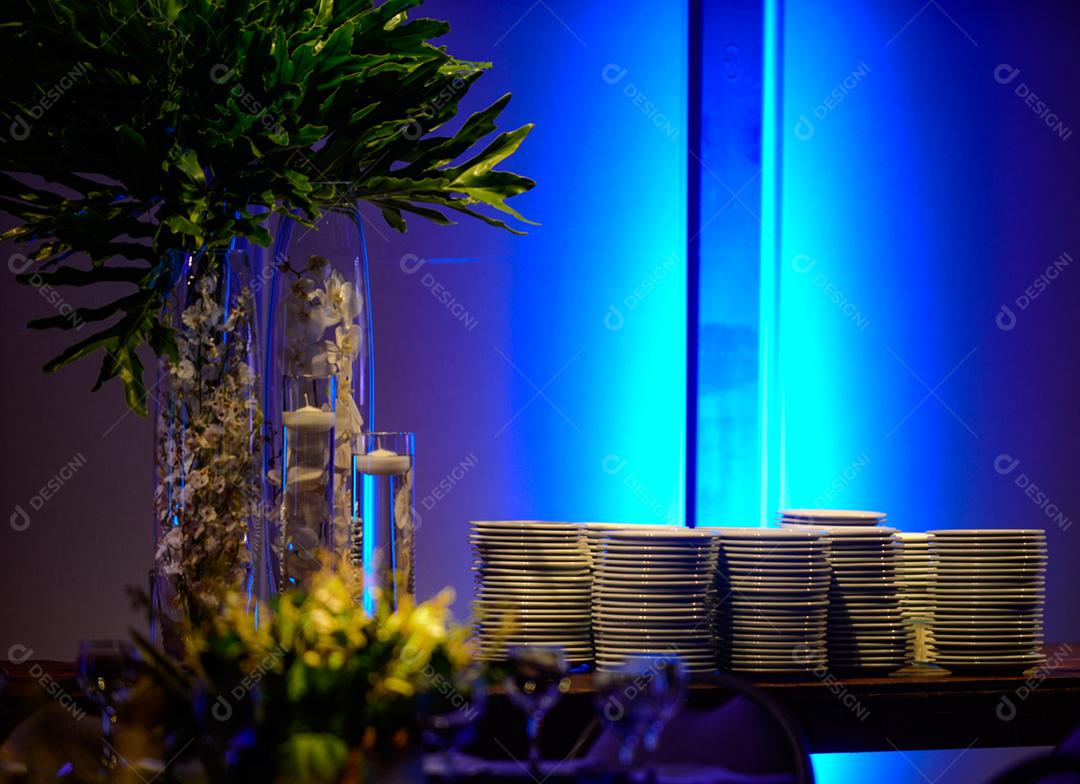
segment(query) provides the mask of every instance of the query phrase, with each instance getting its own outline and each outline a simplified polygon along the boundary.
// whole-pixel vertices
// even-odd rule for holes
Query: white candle
[[[407,472],[411,465],[411,458],[407,455],[400,455],[389,450],[380,449],[372,452],[356,456],[356,467],[359,472],[371,475],[388,475],[403,474]]]
[[[335,412],[320,409],[310,405],[306,405],[294,411],[287,411],[283,413],[283,422],[286,427],[297,431],[320,432],[327,432],[334,427],[336,419]]]

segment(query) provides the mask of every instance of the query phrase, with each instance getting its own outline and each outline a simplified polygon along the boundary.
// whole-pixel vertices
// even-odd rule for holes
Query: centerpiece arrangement
[[[355,590],[346,574],[321,569],[314,574],[307,590],[294,590],[274,598],[266,623],[256,624],[243,591],[226,591],[220,613],[188,627],[187,645],[179,661],[162,654],[144,640],[142,646],[150,664],[141,702],[158,706],[154,734],[135,730],[117,740],[123,754],[149,749],[171,763],[170,772],[182,773],[184,778],[222,784],[237,782],[292,782],[296,784],[326,784],[396,779],[394,771],[411,764],[421,732],[437,718],[450,722],[458,712],[471,722],[469,689],[472,653],[466,641],[467,630],[449,621],[450,590],[418,606],[408,599],[392,612],[385,603],[369,614],[353,602]]]
[[[26,247],[20,283],[86,291],[72,311],[31,321],[30,327],[75,330],[75,342],[44,366],[49,373],[94,354],[102,358],[95,389],[118,378],[130,408],[145,416],[150,398],[157,399],[156,572],[165,578],[163,603],[184,615],[239,586],[252,598],[313,579],[320,550],[341,551],[357,521],[350,472],[364,433],[372,430],[370,295],[358,203],[369,203],[394,229],[405,232],[408,215],[445,225],[458,213],[519,234],[500,215],[525,221],[506,201],[534,186],[533,180],[494,168],[517,150],[532,125],[495,134],[509,94],[446,131],[466,93],[491,64],[458,59],[431,42],[449,31],[447,22],[406,15],[423,0],[112,0],[17,0],[0,11],[0,60],[10,73],[32,69],[34,80],[14,80],[0,122],[10,136],[0,147],[0,207],[16,220],[2,236]],[[359,239],[332,253],[309,252],[304,237],[329,237],[328,223],[344,220]],[[148,352],[159,360],[158,381],[147,380],[144,364]]]

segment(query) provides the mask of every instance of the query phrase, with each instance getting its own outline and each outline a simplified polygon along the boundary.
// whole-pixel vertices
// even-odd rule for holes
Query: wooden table
[[[755,684],[782,705],[806,734],[812,752],[890,751],[897,749],[926,749],[984,747],[1055,746],[1080,724],[1080,643],[1046,645],[1047,660],[1044,666],[1021,674],[995,675],[961,675],[907,671],[884,677],[832,680],[828,677],[801,682],[759,681]]]
[[[831,673],[796,681],[757,679],[755,685],[790,714],[807,738],[812,752],[849,752],[952,748],[1056,745],[1080,723],[1080,643],[1047,645],[1047,664],[1024,674],[950,675],[940,671],[899,673],[885,677],[834,678]],[[71,694],[77,693],[74,665],[62,662],[27,662],[17,666],[5,661],[2,666],[9,679],[7,699],[16,706],[47,700],[45,675]],[[545,735],[553,754],[586,730],[594,715],[590,673],[572,675],[570,691],[545,725]],[[505,700],[495,696],[491,701],[489,721],[503,729],[522,720]],[[705,691],[712,687],[698,684],[693,688]]]
[[[1047,660],[1045,666],[1025,673],[953,675],[939,669],[911,670],[881,677],[836,677],[827,672],[801,680],[751,679],[755,686],[786,711],[806,737],[811,753],[856,752],[983,747],[1055,746],[1080,724],[1080,643],[1046,645]],[[595,713],[591,673],[572,674],[570,691],[545,724],[545,736],[556,734],[549,752],[554,755],[585,730]],[[517,721],[510,706],[494,705],[493,727]],[[699,684],[692,688],[708,691],[711,686]]]

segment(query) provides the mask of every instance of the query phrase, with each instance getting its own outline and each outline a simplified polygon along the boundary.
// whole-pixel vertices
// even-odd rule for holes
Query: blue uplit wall
[[[980,2],[951,2],[944,13],[931,4],[921,13],[898,0],[871,9],[829,0],[787,0],[785,22],[779,333],[779,364],[784,413],[781,498],[784,504],[883,508],[901,528],[1037,526],[1047,528],[1052,551],[1050,581],[1064,592],[1079,561],[1071,527],[1046,515],[1054,509],[1026,495],[1016,477],[1023,473],[1070,519],[1080,515],[1080,489],[1073,480],[1080,461],[1070,444],[1080,426],[1073,401],[1080,390],[1079,362],[1070,342],[1080,326],[1080,274],[1067,259],[1080,256],[1077,138],[1060,139],[1015,92],[1024,82],[1065,119],[1080,126],[1080,109],[1072,80],[1080,61],[1062,22],[1018,3],[989,10]],[[1047,634],[1061,640],[1080,630],[1072,608],[1050,602]],[[1020,69],[1019,78],[1007,85],[994,78],[1001,64]],[[1021,461],[1007,476],[994,469],[1001,455]],[[1012,305],[1016,326],[999,327],[1002,304]],[[1028,303],[1024,291],[1044,275],[1049,280]]]
[[[684,510],[686,407],[686,22],[684,4],[568,2],[427,0],[422,12],[449,20],[454,31],[444,41],[458,56],[495,63],[470,93],[467,106],[474,111],[509,90],[515,94],[501,122],[507,128],[534,121],[537,126],[507,167],[536,178],[538,188],[513,202],[521,212],[542,225],[517,238],[479,224],[442,228],[415,223],[404,237],[388,230],[374,213],[369,229],[375,311],[377,426],[417,431],[417,493],[423,522],[417,537],[418,590],[425,595],[449,583],[457,588],[462,615],[472,590],[467,532],[469,519],[620,520],[645,523],[682,523]],[[406,254],[430,260],[417,273],[405,274],[398,263]]]
[[[782,425],[770,455],[779,472],[778,502],[787,505],[885,509],[894,524],[906,530],[958,527],[1046,527],[1050,546],[1047,639],[1076,639],[1080,621],[1067,597],[1075,594],[1080,563],[1076,527],[1064,524],[1080,515],[1079,457],[1073,446],[1080,424],[1075,405],[1080,386],[1075,336],[1080,328],[1080,288],[1078,214],[1079,141],[1039,115],[1052,111],[1070,128],[1080,124],[1075,85],[1080,56],[1074,44],[1077,17],[1061,4],[985,3],[963,0],[926,4],[898,0],[870,5],[827,0],[788,0],[784,3],[777,332]],[[955,752],[817,758],[822,781],[983,781],[1003,764],[996,752]]]
[[[945,527],[1043,527],[1050,541],[1046,638],[1067,641],[1080,634],[1080,620],[1065,597],[1076,593],[1080,561],[1072,520],[1080,514],[1076,401],[1080,391],[1080,364],[1073,340],[1080,329],[1078,253],[1080,145],[1071,132],[1080,122],[1075,89],[1077,11],[1011,2],[990,6],[974,0],[856,4],[834,0],[706,1],[704,5],[699,339],[697,520],[704,522],[765,522],[780,505],[884,509],[899,528],[916,531]],[[981,782],[1026,751],[959,751],[815,756],[815,768],[821,781]],[[747,20],[758,19],[759,50],[746,37]]]

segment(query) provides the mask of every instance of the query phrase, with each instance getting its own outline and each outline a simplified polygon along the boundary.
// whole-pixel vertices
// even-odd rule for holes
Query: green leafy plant
[[[356,576],[345,567],[335,574],[326,569],[316,575],[309,590],[291,589],[279,595],[262,611],[263,623],[256,624],[243,591],[225,592],[219,612],[199,613],[202,621],[187,630],[185,657],[179,663],[140,639],[151,677],[167,698],[160,717],[164,736],[180,749],[160,749],[165,760],[185,752],[198,758],[211,784],[242,782],[326,784],[364,780],[359,771],[406,752],[417,740],[417,707],[419,699],[447,699],[444,709],[468,712],[445,693],[458,675],[474,668],[468,629],[452,622],[448,607],[453,595],[449,590],[420,605],[407,598],[395,612],[382,603],[371,616],[353,602]]]
[[[24,284],[78,287],[129,283],[135,290],[110,302],[31,322],[30,327],[70,329],[88,322],[99,328],[44,365],[49,372],[101,350],[105,354],[95,388],[118,376],[130,407],[145,414],[147,394],[138,350],[146,343],[159,356],[176,356],[174,335],[158,318],[170,277],[166,252],[216,250],[238,237],[268,245],[267,221],[273,213],[289,214],[312,226],[322,213],[364,200],[378,207],[388,224],[403,232],[409,215],[448,225],[456,212],[520,234],[498,214],[525,221],[505,200],[533,188],[533,180],[493,168],[516,151],[532,125],[495,135],[483,147],[510,95],[471,116],[452,133],[437,133],[457,112],[462,96],[491,64],[459,60],[429,42],[449,31],[447,22],[405,16],[423,0],[184,0],[10,0],[0,11],[0,60],[9,78],[9,100],[0,110],[0,207],[18,222],[1,237],[26,244],[33,269],[18,276]]]

